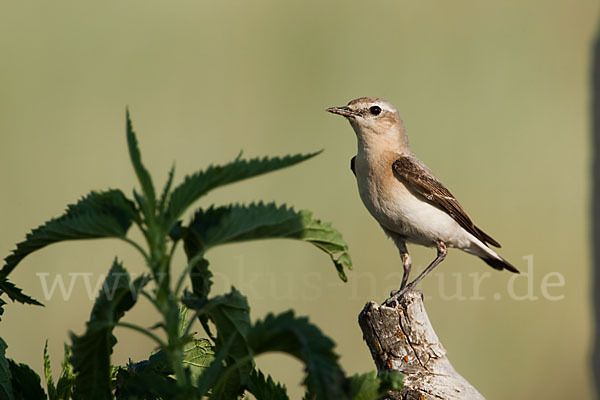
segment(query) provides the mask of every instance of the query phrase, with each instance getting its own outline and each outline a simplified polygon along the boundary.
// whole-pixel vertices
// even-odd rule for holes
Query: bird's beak
[[[326,111],[335,114],[341,115],[345,117],[354,117],[356,114],[346,106],[341,106],[343,107],[332,107],[327,109]]]

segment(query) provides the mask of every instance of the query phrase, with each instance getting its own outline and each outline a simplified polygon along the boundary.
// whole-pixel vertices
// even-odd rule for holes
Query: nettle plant
[[[182,221],[183,214],[196,201],[213,189],[293,165],[313,157],[318,153],[280,157],[244,159],[239,156],[233,161],[221,166],[213,166],[185,177],[182,183],[172,189],[174,171],[172,167],[161,193],[157,195],[150,175],[142,163],[136,137],[127,113],[126,134],[130,158],[141,189],[133,192],[133,201],[116,189],[91,193],[66,208],[64,214],[32,230],[6,259],[0,274],[0,293],[17,302],[42,305],[8,280],[8,276],[27,255],[50,244],[70,240],[98,238],[115,238],[123,240],[137,249],[148,267],[148,273],[133,280],[119,261],[115,260],[107,275],[82,335],[71,334],[71,346],[65,345],[65,358],[59,380],[54,384],[46,345],[43,356],[47,395],[42,387],[39,376],[30,368],[6,357],[6,343],[0,338],[0,399],[238,399],[250,393],[257,399],[287,399],[286,388],[256,368],[254,358],[269,351],[287,353],[305,364],[306,399],[376,399],[401,385],[401,376],[392,374],[377,377],[374,372],[346,377],[334,351],[334,342],[306,318],[296,316],[290,311],[252,322],[247,298],[233,287],[228,294],[210,297],[212,273],[205,253],[217,245],[258,239],[281,238],[293,239],[309,243],[324,251],[331,259],[340,278],[346,282],[345,269],[351,269],[351,260],[341,234],[329,224],[313,218],[312,213],[270,203],[234,204],[198,209],[187,224]],[[129,328],[151,338],[158,348],[147,360],[122,366],[111,366],[110,357],[117,340],[113,333],[116,327]],[[161,320],[149,329],[123,320],[125,313],[133,307],[141,296],[149,301],[159,314]],[[172,258],[180,242],[187,257],[187,266],[179,277],[172,276]],[[142,232],[146,243],[140,244],[126,236],[133,224]],[[205,338],[190,330],[197,319],[201,324]],[[0,298],[0,316],[6,302]]]

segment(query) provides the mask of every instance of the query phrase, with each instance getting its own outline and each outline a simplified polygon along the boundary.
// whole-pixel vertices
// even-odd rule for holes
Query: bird
[[[357,137],[357,153],[351,160],[350,167],[356,178],[360,198],[369,212],[380,225],[399,250],[403,268],[403,275],[399,290],[393,291],[386,303],[392,304],[407,291],[412,289],[428,274],[446,258],[448,248],[456,248],[478,257],[494,269],[519,273],[518,269],[488,246],[500,248],[501,244],[475,225],[455,197],[434,174],[410,149],[404,123],[394,106],[379,97],[362,97],[351,101],[345,106],[327,108],[328,112],[345,117],[350,123]],[[408,283],[412,262],[407,247],[407,243],[436,248],[438,256],[412,282]]]

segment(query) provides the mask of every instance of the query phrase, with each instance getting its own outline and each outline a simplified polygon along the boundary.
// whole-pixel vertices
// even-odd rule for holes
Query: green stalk
[[[166,347],[166,344],[157,336],[147,329],[137,325],[131,323],[123,322],[118,322],[114,325],[117,327],[121,327],[130,329],[138,332],[146,336],[147,336],[153,340],[162,348]]]
[[[188,386],[187,378],[183,363],[183,344],[179,336],[179,315],[177,305],[170,289],[170,282],[169,269],[172,253],[167,251],[167,236],[154,217],[147,220],[148,229],[147,240],[150,248],[151,266],[157,282],[157,289],[155,299],[155,303],[157,307],[162,315],[167,336],[168,342],[164,349],[174,371],[178,386],[184,387]]]

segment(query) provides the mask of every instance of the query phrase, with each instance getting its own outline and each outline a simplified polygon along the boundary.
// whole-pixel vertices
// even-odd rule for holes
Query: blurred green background
[[[271,199],[311,210],[340,229],[349,244],[356,268],[343,285],[325,256],[312,247],[290,241],[255,242],[219,248],[208,254],[216,273],[216,293],[226,291],[233,284],[249,296],[253,319],[291,308],[315,322],[336,341],[342,365],[349,374],[375,369],[357,323],[357,316],[367,300],[382,301],[399,282],[400,262],[396,249],[362,206],[348,165],[357,148],[349,123],[324,112],[325,107],[341,105],[358,96],[382,96],[396,105],[405,120],[413,150],[439,175],[479,225],[503,243],[502,255],[527,272],[527,256],[533,256],[530,272],[510,284],[511,274],[493,271],[476,258],[452,250],[438,271],[422,284],[429,314],[455,368],[490,399],[592,398],[590,367],[590,264],[588,235],[589,111],[589,59],[599,11],[597,1],[480,1],[212,1],[4,1],[0,3],[0,253],[3,258],[30,229],[63,211],[64,207],[92,189],[123,188],[128,194],[136,184],[125,147],[124,110],[129,104],[145,162],[159,186],[176,160],[176,180],[209,164],[230,161],[242,148],[247,156],[272,155],[326,149],[322,155],[299,166],[214,192],[200,204]],[[56,371],[69,330],[81,333],[93,302],[79,273],[91,273],[92,290],[117,254],[131,271],[143,272],[143,262],[127,245],[112,240],[57,244],[26,258],[10,279],[47,305],[43,308],[9,304],[0,324],[0,335],[9,344],[8,355],[42,373],[42,348],[47,337]],[[259,359],[259,365],[288,385],[292,398],[300,398],[301,364],[288,357],[270,355]],[[136,334],[119,330],[114,363],[143,359],[152,349],[152,343]],[[71,297],[65,300],[58,289],[46,302],[39,274],[47,273],[48,282],[61,275],[67,287],[75,276]],[[158,319],[150,305],[142,302],[125,319],[150,326]],[[410,247],[415,269],[424,267],[435,256],[433,250]],[[549,273],[561,273],[565,284],[542,291],[542,283],[560,283],[560,277]],[[483,279],[476,294],[472,279]]]

